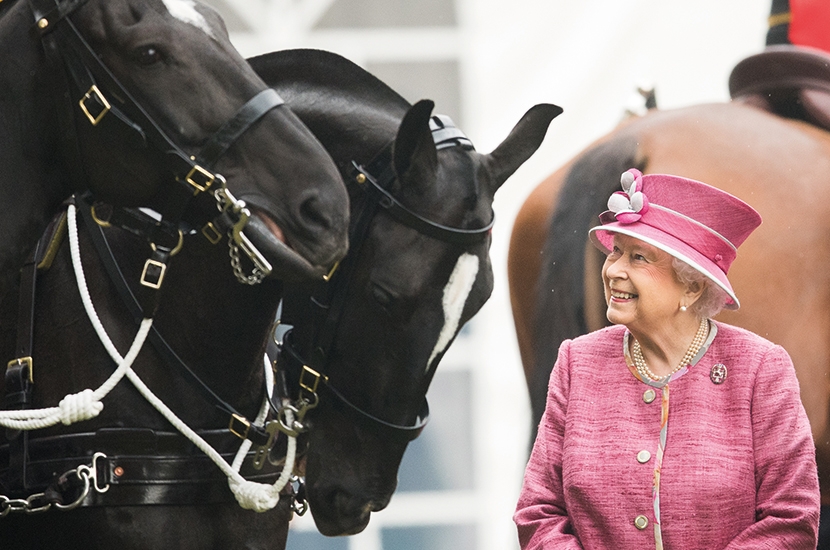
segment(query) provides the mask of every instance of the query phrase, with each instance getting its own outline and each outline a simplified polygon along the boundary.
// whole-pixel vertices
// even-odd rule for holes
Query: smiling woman
[[[756,211],[736,197],[700,182],[671,175],[645,175],[632,168],[621,176],[622,190],[612,195],[598,225],[589,231],[593,243],[608,255],[602,269],[608,320],[616,325],[562,343],[550,380],[547,404],[529,464],[515,516],[522,548],[601,549],[613,540],[617,548],[757,548],[761,547],[816,548],[819,511],[819,496],[814,447],[792,362],[783,348],[745,330],[708,319],[722,308],[737,309],[740,305],[726,275],[740,245],[762,221]]]

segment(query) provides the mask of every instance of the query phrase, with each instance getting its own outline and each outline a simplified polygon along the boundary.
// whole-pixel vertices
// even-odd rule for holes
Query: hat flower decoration
[[[608,209],[613,213],[617,222],[624,224],[630,224],[639,221],[649,208],[649,203],[645,194],[639,190],[642,186],[642,174],[639,170],[633,169],[629,169],[621,175],[621,184],[624,191],[618,191],[612,194],[608,201]]]

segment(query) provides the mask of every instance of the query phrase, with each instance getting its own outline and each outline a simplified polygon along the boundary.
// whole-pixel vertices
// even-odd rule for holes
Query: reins
[[[348,290],[362,246],[366,240],[373,220],[378,212],[385,212],[394,220],[424,235],[453,245],[468,246],[482,242],[489,236],[495,220],[482,227],[473,229],[449,227],[430,220],[409,209],[388,192],[396,177],[392,161],[392,144],[381,151],[366,167],[353,163],[346,180],[355,182],[365,194],[359,215],[350,221],[350,251],[330,280],[316,285],[310,294],[305,287],[301,289],[286,287],[281,321],[293,327],[284,334],[277,360],[278,371],[287,377],[286,386],[297,388],[298,400],[308,408],[314,408],[320,400],[319,392],[326,392],[337,402],[345,406],[344,410],[360,423],[390,438],[408,442],[419,436],[429,419],[429,408],[425,393],[435,370],[428,374],[422,385],[423,398],[418,411],[411,411],[415,422],[405,425],[383,419],[379,413],[372,413],[357,405],[330,381],[327,360],[341,319]],[[433,116],[430,120],[430,127],[436,148],[458,147],[473,149],[472,142],[445,116]],[[300,342],[296,337],[295,329],[302,334]]]

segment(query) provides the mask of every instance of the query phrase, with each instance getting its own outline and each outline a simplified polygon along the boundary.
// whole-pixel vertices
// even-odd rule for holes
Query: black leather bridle
[[[160,284],[170,252],[175,246],[180,224],[188,209],[198,202],[203,212],[214,212],[217,205],[223,216],[208,218],[202,232],[215,243],[228,233],[238,240],[244,240],[242,248],[261,271],[268,272],[271,267],[264,258],[242,234],[239,225],[247,222],[247,214],[243,216],[244,203],[235,199],[226,188],[224,178],[214,171],[215,164],[235,141],[271,110],[285,103],[272,88],[265,88],[248,101],[193,155],[188,154],[167,134],[108,68],[83,37],[69,17],[88,0],[28,0],[35,20],[35,30],[51,63],[63,69],[65,84],[73,101],[69,110],[59,110],[64,138],[63,144],[77,190],[86,188],[86,178],[80,164],[80,143],[75,130],[75,109],[79,108],[87,122],[96,129],[110,125],[127,142],[139,148],[151,147],[161,154],[175,184],[163,187],[163,194],[157,202],[161,207],[161,220],[156,222],[125,223],[128,230],[145,232],[149,242],[158,245],[156,253],[150,261],[149,286]],[[56,89],[59,101],[63,101],[64,89]],[[138,216],[126,216],[124,220]]]
[[[426,236],[451,244],[466,247],[480,243],[489,237],[494,223],[494,216],[486,226],[471,229],[446,226],[433,221],[409,209],[394,197],[389,190],[397,177],[392,162],[392,143],[381,151],[366,167],[353,163],[346,179],[359,185],[364,194],[363,202],[358,216],[350,220],[350,251],[330,280],[318,283],[310,295],[305,287],[301,289],[285,288],[281,321],[301,330],[316,326],[316,331],[311,340],[295,341],[293,327],[284,334],[276,364],[278,374],[285,378],[283,391],[285,395],[299,395],[299,399],[316,407],[319,391],[326,391],[337,401],[361,424],[396,440],[410,441],[418,437],[428,421],[429,411],[426,392],[435,370],[431,368],[422,386],[423,398],[413,424],[403,425],[382,419],[382,413],[369,412],[358,406],[330,382],[327,361],[343,312],[344,304],[362,246],[366,240],[373,220],[378,213],[384,213],[396,221]],[[458,147],[473,149],[472,142],[445,116],[433,116],[429,122],[436,148]],[[272,403],[278,411],[284,405]]]

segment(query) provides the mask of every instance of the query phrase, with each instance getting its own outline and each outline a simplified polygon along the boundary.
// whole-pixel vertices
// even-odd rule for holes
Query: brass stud
[[[48,20],[45,18],[41,18],[37,23],[38,28],[43,29],[48,28],[49,24]]]
[[[366,181],[366,176],[362,173],[361,173],[357,175],[356,180],[358,184],[364,184]]]
[[[123,467],[119,466],[118,466],[114,468],[113,473],[116,477],[120,477],[124,475],[124,471]]]

